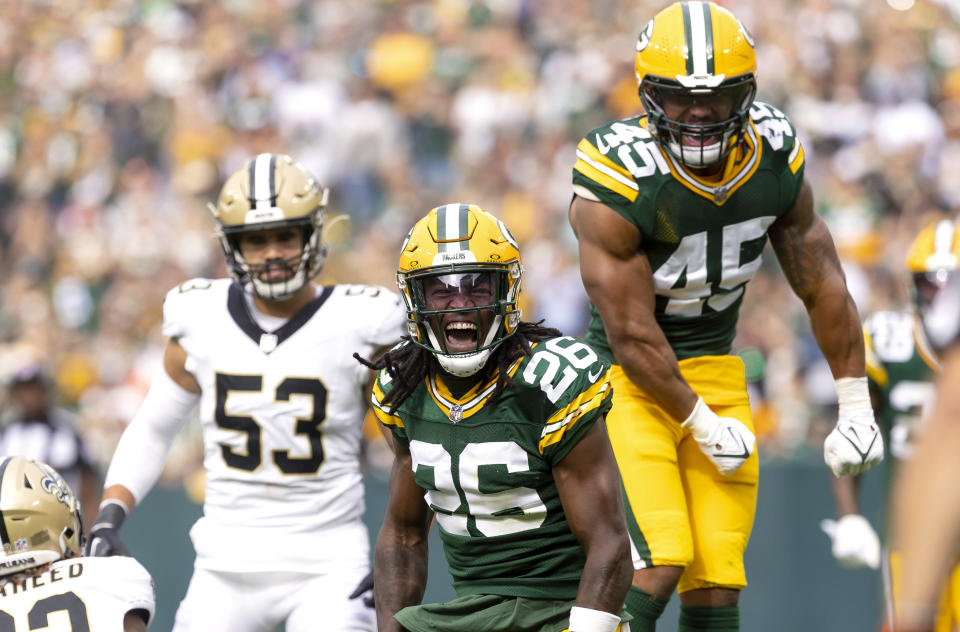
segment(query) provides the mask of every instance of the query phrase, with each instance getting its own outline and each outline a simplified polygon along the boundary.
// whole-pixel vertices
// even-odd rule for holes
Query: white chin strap
[[[701,148],[689,146],[682,146],[680,142],[670,141],[668,147],[671,153],[684,164],[693,167],[702,167],[714,164],[720,160],[722,142],[719,141],[710,145],[706,145]]]
[[[458,377],[469,377],[478,372],[486,363],[492,353],[499,345],[494,346],[474,353],[450,355],[439,351],[442,347],[436,337],[432,327],[427,325],[426,329],[431,345],[436,351],[435,355],[442,368],[449,373]],[[502,316],[497,316],[492,323],[485,341],[482,346],[490,344],[500,327]]]

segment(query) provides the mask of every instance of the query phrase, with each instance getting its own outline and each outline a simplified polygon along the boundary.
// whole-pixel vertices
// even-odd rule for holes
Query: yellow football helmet
[[[3,542],[0,557],[0,576],[8,575],[36,567],[44,566],[57,560],[75,557],[81,554],[83,536],[78,501],[62,477],[48,465],[19,456],[0,459],[0,538]]]
[[[263,153],[248,160],[225,181],[216,205],[208,205],[216,220],[219,237],[226,256],[228,269],[239,283],[250,282],[259,297],[270,300],[282,300],[294,294],[320,272],[326,255],[326,247],[322,243],[322,231],[328,197],[328,189],[319,185],[316,180],[302,165],[286,155]],[[237,241],[239,235],[248,231],[269,230],[294,226],[302,231],[303,247],[300,255],[283,262],[289,273],[285,281],[267,282],[258,277],[259,270],[244,260]]]
[[[640,33],[636,48],[635,67],[641,101],[649,117],[648,129],[671,155],[688,167],[700,168],[721,162],[742,138],[749,119],[749,111],[756,94],[756,57],[753,40],[741,22],[727,10],[711,2],[687,1],[672,4],[655,15]],[[682,111],[697,104],[711,104],[724,119],[701,122],[668,118],[664,103],[671,103],[673,109]]]
[[[495,348],[517,330],[521,315],[518,302],[521,285],[522,268],[518,244],[503,222],[476,205],[452,203],[434,208],[414,225],[403,243],[398,267],[397,282],[406,304],[408,319],[408,332],[415,343],[432,351],[446,371],[458,376],[473,375],[483,367]]]
[[[906,259],[906,265],[913,282],[912,292],[915,303],[922,316],[939,291],[946,283],[950,275],[956,271],[960,260],[960,225],[955,221],[948,219],[942,219],[925,226],[916,236],[909,249]]]

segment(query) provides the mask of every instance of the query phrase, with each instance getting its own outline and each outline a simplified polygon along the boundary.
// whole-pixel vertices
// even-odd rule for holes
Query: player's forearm
[[[815,299],[807,303],[807,307],[813,334],[829,365],[834,378],[851,377],[861,377],[865,375],[865,356],[863,335],[857,308],[842,279],[834,279],[823,286]]]
[[[674,418],[678,423],[686,419],[696,404],[698,397],[681,374],[674,352],[662,335],[660,341],[654,338],[633,336],[623,334],[610,337],[611,346],[617,359],[628,378]]]
[[[385,522],[378,537],[375,552],[374,577],[374,590],[379,632],[400,632],[405,629],[394,619],[393,615],[404,607],[421,603],[426,586],[428,553],[426,539],[414,534],[403,534],[395,530]]]
[[[836,505],[838,518],[850,514],[859,514],[859,490],[861,475],[855,475],[853,476],[846,476],[832,479],[832,487]]]
[[[129,489],[120,484],[114,484],[105,489],[101,498],[101,502],[108,500],[119,500],[125,507],[128,514],[133,510],[137,503],[136,499]]]
[[[625,538],[603,538],[615,546],[604,543],[597,543],[591,547],[578,588],[576,604],[581,607],[605,611],[619,616],[628,590],[632,581],[633,571],[629,547],[614,545],[619,542],[626,542]]]

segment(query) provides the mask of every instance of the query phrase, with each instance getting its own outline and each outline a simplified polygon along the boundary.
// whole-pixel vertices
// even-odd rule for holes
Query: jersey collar
[[[436,373],[431,373],[426,379],[428,392],[431,398],[438,407],[445,412],[448,418],[455,423],[474,414],[480,410],[496,388],[498,372],[493,375],[487,382],[479,382],[458,399],[442,380],[442,376]],[[524,358],[520,357],[507,369],[508,376],[512,377]]]
[[[658,144],[658,148],[668,161],[672,175],[684,186],[700,196],[710,200],[719,206],[723,205],[733,193],[749,180],[759,165],[762,152],[762,143],[758,141],[757,134],[753,121],[751,119],[745,129],[745,141],[747,148],[745,155],[738,159],[735,158],[736,149],[727,157],[723,175],[719,182],[706,180],[688,172],[673,155]]]
[[[244,288],[239,284],[235,282],[229,287],[227,305],[230,315],[239,328],[258,345],[263,353],[268,354],[300,329],[303,325],[307,323],[331,295],[334,286],[325,286],[318,296],[308,303],[283,325],[272,332],[267,332],[260,327],[249,312],[244,296]]]

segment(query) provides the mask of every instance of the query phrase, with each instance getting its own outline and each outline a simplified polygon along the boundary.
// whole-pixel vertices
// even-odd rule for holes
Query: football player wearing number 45
[[[398,281],[408,312],[408,338],[372,365],[380,370],[373,391],[374,412],[390,436],[394,454],[388,505],[375,550],[375,598],[380,632],[458,632],[481,629],[490,632],[627,632],[630,626],[620,616],[631,575],[629,549],[618,473],[603,421],[610,404],[609,366],[586,344],[547,327],[521,321],[518,305],[522,272],[519,248],[504,224],[475,205],[453,203],[433,209],[412,228],[401,249]],[[420,605],[427,579],[427,533],[435,516],[458,598],[445,603]]]
[[[570,218],[579,243],[581,275],[594,309],[587,340],[613,362],[614,403],[608,421],[610,436],[626,489],[635,574],[627,602],[634,630],[651,631],[676,587],[681,595],[680,630],[739,630],[738,597],[746,582],[742,561],[755,513],[758,467],[743,362],[729,354],[744,288],[758,268],[768,237],[792,288],[808,312],[815,337],[836,379],[840,419],[824,445],[824,458],[835,475],[856,474],[882,459],[882,441],[870,406],[859,317],[826,225],[814,212],[810,187],[804,181],[804,151],[789,120],[774,107],[756,102],[756,55],[749,31],[727,10],[710,2],[673,3],[655,15],[639,35],[634,63],[645,114],[593,129],[578,143]]]
[[[107,474],[101,509],[91,533],[90,554],[109,555],[125,553],[118,532],[123,519],[156,483],[172,439],[198,401],[203,434],[206,487],[203,515],[190,532],[197,555],[194,572],[174,625],[176,631],[268,632],[282,626],[289,632],[316,630],[319,620],[325,629],[360,632],[375,630],[375,615],[368,598],[350,597],[369,571],[369,535],[362,520],[364,504],[360,465],[361,429],[371,378],[352,358],[354,351],[374,355],[401,339],[405,317],[399,297],[383,288],[356,285],[316,286],[310,282],[319,273],[326,252],[322,240],[327,191],[299,164],[286,155],[259,154],[226,180],[213,211],[232,279],[193,279],[170,291],[165,298],[163,332],[168,338],[163,362],[144,401],[119,442]]]
[[[155,598],[153,583],[146,569],[131,557],[98,558],[80,557],[84,536],[78,500],[60,474],[47,464],[20,456],[9,456],[0,459],[0,600],[0,630],[7,632],[62,629],[79,630],[145,632],[154,612]]]

